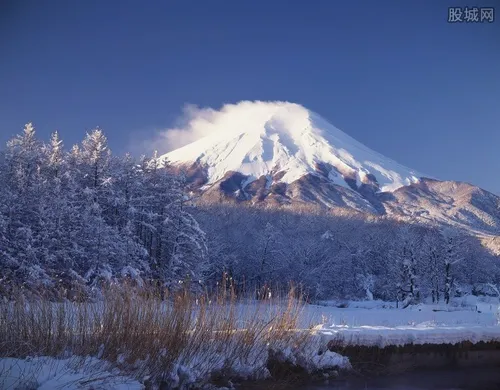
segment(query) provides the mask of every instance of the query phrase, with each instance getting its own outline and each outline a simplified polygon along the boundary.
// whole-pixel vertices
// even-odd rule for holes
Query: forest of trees
[[[300,282],[310,299],[378,299],[400,302],[401,308],[427,298],[432,301],[448,303],[455,295],[492,293],[488,283],[494,283],[498,280],[500,268],[497,257],[484,248],[478,240],[455,229],[417,225],[374,216],[370,219],[347,212],[325,213],[322,209],[307,208],[290,211],[233,205],[200,205],[194,214],[202,227],[217,226],[217,229],[206,229],[209,263],[227,271],[238,283],[253,287],[276,283]]]
[[[102,280],[130,277],[139,281],[145,278],[153,278],[164,282],[167,286],[187,280],[198,281],[204,273],[207,253],[205,235],[186,208],[182,180],[161,166],[156,156],[136,160],[129,155],[114,157],[108,148],[105,135],[99,128],[87,134],[84,140],[66,152],[57,133],[53,134],[48,144],[38,141],[32,124],[27,124],[22,133],[8,142],[0,162],[0,280],[3,287],[14,284],[33,289],[39,286],[59,286],[69,288],[73,285],[92,286]]]
[[[32,124],[27,124],[22,133],[8,142],[0,158],[0,294],[8,292],[9,286],[19,285],[32,290],[42,287],[52,288],[93,287],[104,281],[132,278],[138,282],[154,280],[169,288],[189,283],[196,288],[214,285],[223,273],[243,289],[261,288],[289,282],[300,283],[311,299],[381,299],[401,302],[402,308],[426,298],[447,303],[457,294],[484,292],[486,284],[497,282],[500,270],[497,258],[481,246],[478,240],[453,229],[416,225],[379,217],[367,218],[345,213],[327,213],[312,209],[283,209],[224,204],[204,204],[188,197],[183,177],[164,165],[156,155],[136,159],[129,155],[119,157],[111,154],[104,133],[99,129],[89,132],[81,143],[66,151],[57,133],[46,143],[37,139]]]

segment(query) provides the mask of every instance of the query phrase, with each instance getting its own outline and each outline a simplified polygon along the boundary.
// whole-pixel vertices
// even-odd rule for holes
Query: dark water
[[[403,390],[500,390],[500,367],[496,368],[484,368],[425,371],[415,371],[397,375],[372,378],[349,378],[341,380],[330,381],[329,383],[300,386],[296,387],[296,390]]]

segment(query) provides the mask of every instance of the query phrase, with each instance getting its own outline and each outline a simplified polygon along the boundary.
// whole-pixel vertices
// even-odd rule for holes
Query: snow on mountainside
[[[330,124],[319,116],[300,105],[286,102],[242,102],[235,105],[226,105],[215,115],[206,119],[199,119],[192,125],[207,128],[210,134],[192,143],[164,155],[167,160],[175,164],[186,164],[195,162],[206,169],[207,185],[213,184],[222,179],[229,172],[239,172],[247,177],[243,187],[263,176],[267,178],[268,186],[274,183],[285,183],[290,184],[308,174],[316,175],[320,171],[331,183],[351,189],[356,188],[364,184],[372,186],[379,192],[393,191],[403,186],[418,182],[422,175],[391,160],[371,150]]]

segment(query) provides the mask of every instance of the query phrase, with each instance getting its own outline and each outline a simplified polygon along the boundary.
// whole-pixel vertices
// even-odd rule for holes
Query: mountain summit
[[[162,156],[173,164],[196,162],[206,170],[207,184],[214,184],[231,171],[241,173],[247,177],[245,186],[262,177],[266,177],[268,186],[279,182],[290,184],[308,174],[325,176],[331,183],[351,189],[359,188],[363,184],[371,186],[378,192],[393,191],[403,186],[418,182],[422,175],[387,158],[373,151],[341,131],[316,114],[297,104],[285,102],[250,102],[246,101],[233,105],[227,105],[209,118],[194,121],[192,130],[199,133],[204,133],[202,128],[209,129],[210,134],[194,142]]]

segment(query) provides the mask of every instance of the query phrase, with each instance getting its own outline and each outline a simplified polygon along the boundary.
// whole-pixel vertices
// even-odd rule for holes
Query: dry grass
[[[102,299],[97,302],[85,302],[69,301],[55,302],[41,298],[26,298],[20,293],[14,299],[0,304],[0,355],[9,357],[44,356],[96,356],[116,364],[120,367],[132,369],[137,378],[142,378],[147,375],[156,383],[164,382],[180,366],[187,366],[200,377],[219,375],[231,376],[235,367],[245,365],[253,367],[265,366],[268,350],[285,346],[298,347],[307,341],[308,332],[297,332],[299,316],[303,308],[302,300],[298,299],[295,289],[291,288],[287,297],[246,303],[238,299],[233,288],[223,285],[216,294],[194,294],[185,290],[169,295],[151,288],[139,288],[126,284],[103,288]]]

